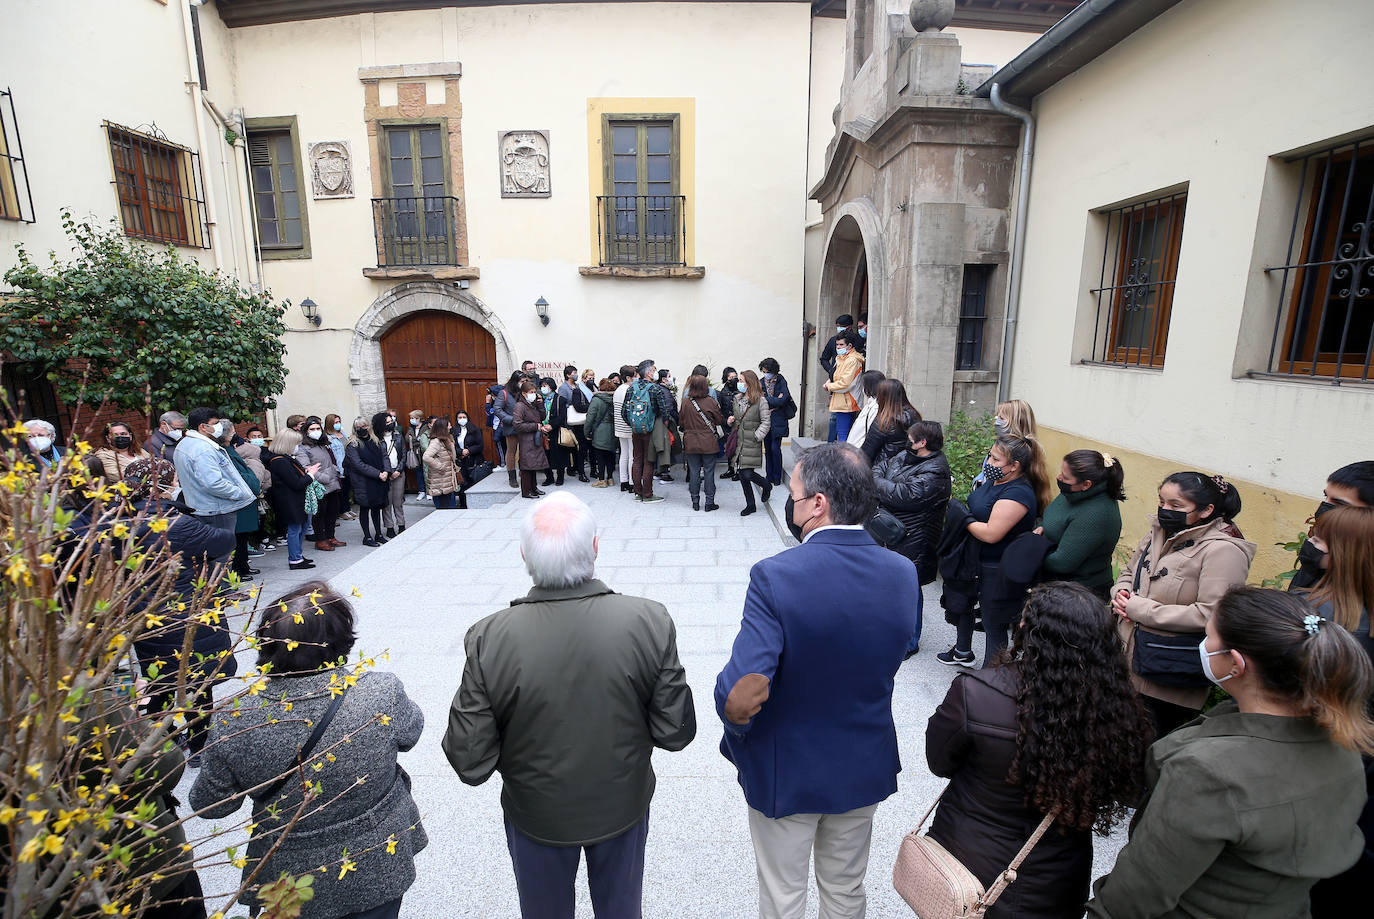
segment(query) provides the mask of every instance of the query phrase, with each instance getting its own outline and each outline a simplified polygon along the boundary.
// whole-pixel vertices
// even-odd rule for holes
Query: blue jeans
[[[425,492],[424,464],[420,463],[415,469],[418,491],[422,496]]]
[[[852,427],[853,421],[858,412],[838,412],[836,413],[831,413],[836,425],[835,434],[836,441],[841,442],[846,441]]]
[[[599,843],[583,846],[549,846],[534,841],[522,834],[506,818],[505,830],[516,879],[521,914],[528,919],[573,919],[575,908],[575,883],[582,852],[586,851],[588,882],[594,912],[598,919],[640,919],[642,910],[642,889],[648,817],[647,812],[641,821],[620,835]]]
[[[444,495],[430,495],[433,505],[437,509],[454,509],[456,505],[456,493],[449,493]]]
[[[826,442],[836,442],[837,438],[837,420],[836,415],[832,413],[829,420]]]
[[[765,456],[766,478],[768,482],[774,485],[781,485],[783,477],[782,454],[782,447],[783,435],[770,433],[767,437],[765,443]]]
[[[707,503],[715,504],[716,482],[715,471],[718,457],[713,454],[685,453],[688,481],[689,493],[693,501],[697,501],[704,487]]]
[[[288,523],[286,530],[289,562],[297,562],[303,560],[303,545],[304,523]]]

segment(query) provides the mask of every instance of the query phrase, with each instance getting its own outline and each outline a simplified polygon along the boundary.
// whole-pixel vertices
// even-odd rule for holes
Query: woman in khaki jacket
[[[755,513],[757,508],[750,482],[761,487],[761,500],[767,504],[773,488],[758,471],[764,464],[764,444],[771,426],[771,411],[763,394],[762,383],[752,370],[745,370],[737,386],[739,393],[735,396],[732,416],[726,421],[738,431],[737,445],[731,459],[744,493],[745,507],[741,512],[741,517]]]
[[[1159,487],[1159,507],[1150,528],[1116,582],[1112,597],[1134,684],[1154,718],[1160,737],[1194,718],[1205,703],[1210,685],[1199,670],[1196,648],[1221,599],[1231,587],[1244,585],[1256,550],[1255,544],[1245,540],[1232,522],[1241,510],[1241,498],[1233,486],[1220,477],[1189,471],[1171,474]],[[1175,665],[1141,674],[1142,657],[1157,664],[1162,659]],[[1136,642],[1158,638],[1139,650]]]
[[[126,423],[117,421],[106,424],[104,436],[107,446],[96,450],[91,455],[94,460],[88,460],[88,467],[92,475],[101,478],[106,485],[123,481],[124,472],[134,461],[150,459],[150,454],[135,443],[131,428]]]
[[[864,358],[857,348],[858,335],[850,329],[836,335],[836,367],[831,380],[823,384],[825,390],[831,393],[829,411],[836,416],[836,435],[839,442],[846,442],[859,406],[856,395],[862,395],[862,387],[859,381],[864,367]]]
[[[457,486],[457,453],[448,418],[439,418],[425,431],[429,441],[422,454],[426,490],[436,509],[455,509]]]

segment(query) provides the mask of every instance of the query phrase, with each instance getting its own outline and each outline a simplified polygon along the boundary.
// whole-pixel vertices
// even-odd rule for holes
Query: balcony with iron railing
[[[363,269],[364,276],[380,279],[405,278],[423,278],[446,280],[478,277],[478,269],[463,264],[463,248],[460,244],[461,215],[458,198],[453,196],[406,196],[372,198],[372,209],[378,267]]]
[[[687,226],[686,197],[681,195],[597,195],[597,243],[598,265],[580,268],[580,273],[585,276],[698,278],[704,275],[704,268],[687,265]]]

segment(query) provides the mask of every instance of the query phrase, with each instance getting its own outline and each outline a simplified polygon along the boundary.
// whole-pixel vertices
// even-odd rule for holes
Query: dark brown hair
[[[1081,482],[1085,480],[1090,481],[1095,485],[1105,483],[1108,495],[1120,501],[1126,501],[1124,489],[1124,473],[1119,460],[1094,450],[1080,449],[1071,452],[1064,457],[1064,461],[1072,475]]]
[[[894,378],[887,378],[877,384],[876,393],[878,412],[873,424],[880,432],[891,433],[908,428],[912,424],[923,419],[920,412],[911,405],[902,382]]]
[[[710,382],[707,376],[695,374],[688,378],[687,385],[686,396],[695,399],[699,399],[707,397],[710,392]]]
[[[259,642],[257,667],[270,666],[271,674],[307,673],[335,663],[346,657],[356,640],[352,606],[323,581],[317,580],[299,586],[266,606],[263,620],[257,631]]]

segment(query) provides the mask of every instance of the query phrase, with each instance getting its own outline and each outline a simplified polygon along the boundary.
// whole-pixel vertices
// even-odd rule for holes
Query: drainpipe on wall
[[[192,23],[191,0],[182,0],[181,6],[183,26],[183,33],[188,71],[186,83],[192,98],[192,112],[198,151],[202,158],[202,190],[205,195],[207,222],[211,237],[211,245],[216,269],[223,269],[224,262],[214,197],[209,188],[205,186],[203,157],[206,150],[206,144],[201,111],[203,106],[202,93],[198,75],[199,71],[195,49]]]
[[[253,218],[249,192],[247,186],[247,155],[246,132],[239,117],[224,114],[208,96],[203,96],[204,105],[222,129],[233,131],[237,139],[231,146],[233,151],[231,157],[220,157],[226,192],[230,184],[229,174],[232,169],[239,210],[239,221],[243,231],[235,247],[235,266],[240,245],[245,254],[248,268],[246,280],[250,288],[261,281],[261,268],[257,256]],[[230,220],[231,233],[233,229],[232,214]]]
[[[1035,122],[1031,112],[1005,102],[1001,97],[1000,84],[994,83],[991,88],[990,101],[997,111],[1020,120],[1024,126],[1018,182],[1017,210],[1014,222],[1010,261],[1008,297],[998,387],[998,402],[1008,401],[1015,329],[1018,314],[1025,245],[1025,233],[1035,132]]]

